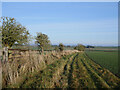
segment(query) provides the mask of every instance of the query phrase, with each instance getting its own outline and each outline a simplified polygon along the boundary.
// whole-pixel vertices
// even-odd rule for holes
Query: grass
[[[41,71],[40,71],[34,75],[30,77],[28,75],[28,78],[25,83],[23,83],[21,87],[32,88],[114,88],[119,87],[120,83],[120,79],[119,79],[106,69],[105,69],[94,62],[87,57],[86,54],[82,53],[74,53],[76,54],[69,55],[65,57],[61,58],[63,59],[58,60],[52,64],[49,65],[45,68],[47,69],[42,70],[42,74]],[[101,70],[98,69],[101,68]],[[103,72],[100,71],[103,70]]]
[[[111,52],[97,51],[86,51],[87,55],[93,60],[97,63],[106,68],[112,72],[116,74],[118,73],[118,52]]]
[[[61,52],[44,52],[46,53],[41,55],[37,52],[39,51],[29,51],[23,52],[15,51],[15,54],[14,52],[12,53],[11,51],[11,55],[9,61],[4,63],[5,64],[2,64],[3,69],[1,70],[3,71],[2,76],[3,74],[2,83],[3,87],[16,87],[16,88],[20,86],[22,82],[23,84],[24,80],[25,79],[27,79],[22,77],[25,77],[30,74],[30,75],[35,72],[39,71],[45,68],[50,64],[52,68],[53,67],[57,65],[55,64],[53,64],[53,66],[52,63],[56,62],[56,61],[60,63],[58,60],[59,59],[63,57],[64,58],[67,58],[66,54],[67,55],[71,53],[74,53],[72,52],[66,52],[66,51],[59,53]],[[64,62],[65,59],[63,59]]]
[[[10,85],[5,87],[14,88],[12,87],[16,88],[20,87],[21,88],[81,88],[88,88],[86,89],[95,88],[113,88],[120,87],[120,79],[117,77],[112,73],[108,70],[102,67],[98,64],[97,64],[93,61],[83,52],[75,52],[70,54],[60,57],[62,58],[56,58],[54,61],[54,62],[47,64],[45,68],[40,70],[35,70],[32,73],[28,72],[27,77],[24,77],[24,81],[16,85],[17,84]],[[49,58],[46,59],[49,61]],[[35,63],[34,63],[35,65],[37,64]],[[46,54],[47,56],[47,53]],[[35,60],[35,57],[34,58]]]
[[[118,47],[96,47],[94,48],[86,48],[86,51],[116,51],[117,52],[118,51]]]

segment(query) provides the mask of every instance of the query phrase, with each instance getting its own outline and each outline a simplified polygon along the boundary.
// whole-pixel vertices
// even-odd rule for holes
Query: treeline
[[[4,49],[5,50],[9,49],[10,48],[16,47],[19,46],[17,47],[21,46],[25,48],[28,46],[30,46],[30,41],[33,41],[31,40],[35,39],[35,43],[38,47],[38,49],[40,52],[40,53],[44,51],[45,48],[49,48],[50,46],[50,41],[47,35],[45,34],[40,33],[42,32],[38,32],[36,36],[35,36],[30,35],[30,34],[26,27],[22,25],[18,22],[17,22],[15,18],[7,17],[1,17],[2,26],[0,26],[0,31],[2,34],[2,38],[1,43],[2,41],[2,46]],[[32,37],[36,37],[34,38]]]
[[[41,54],[44,50],[48,50],[52,49],[50,50],[62,51],[66,48],[70,48],[81,51],[84,51],[85,49],[85,46],[81,44],[79,44],[76,46],[72,46],[68,45],[66,46],[61,43],[57,46],[56,45],[53,50],[53,47],[54,46],[52,46],[48,36],[47,35],[40,32],[37,32],[37,35],[35,36],[30,35],[30,34],[26,27],[21,24],[18,22],[17,22],[15,18],[7,17],[1,17],[2,26],[0,26],[0,31],[2,34],[2,38],[1,43],[2,41],[2,47],[5,48],[21,48],[28,49],[33,48],[39,50]],[[37,46],[38,47],[34,46],[36,47],[30,45],[30,41],[33,41],[31,40],[35,39],[35,43]],[[93,46],[87,46],[86,48],[93,48]]]

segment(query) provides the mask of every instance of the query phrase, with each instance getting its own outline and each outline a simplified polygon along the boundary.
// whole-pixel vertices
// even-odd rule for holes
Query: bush
[[[61,51],[65,50],[64,49],[64,46],[61,42],[59,45],[60,52]]]
[[[84,51],[85,50],[85,46],[81,44],[79,44],[75,47],[74,48],[74,49],[80,51]]]
[[[54,50],[58,52],[60,51],[59,47],[55,47],[55,49]]]

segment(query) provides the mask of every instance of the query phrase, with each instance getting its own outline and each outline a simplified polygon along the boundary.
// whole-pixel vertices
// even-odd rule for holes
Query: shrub
[[[84,51],[85,50],[85,46],[81,44],[79,44],[75,47],[74,48],[74,49],[80,51]]]
[[[59,45],[60,52],[61,51],[65,50],[64,49],[64,46],[61,42]]]

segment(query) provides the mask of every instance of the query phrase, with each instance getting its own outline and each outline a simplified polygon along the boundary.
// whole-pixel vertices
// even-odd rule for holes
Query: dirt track
[[[31,75],[28,77],[26,79],[21,85],[20,87],[38,88],[115,88],[120,86],[120,79],[117,78],[117,77],[107,70],[101,67],[97,64],[90,60],[85,54],[81,52],[82,53],[77,53],[70,55],[67,56],[62,58],[63,59],[58,60],[52,64],[48,65],[44,70],[38,72],[38,73]]]

